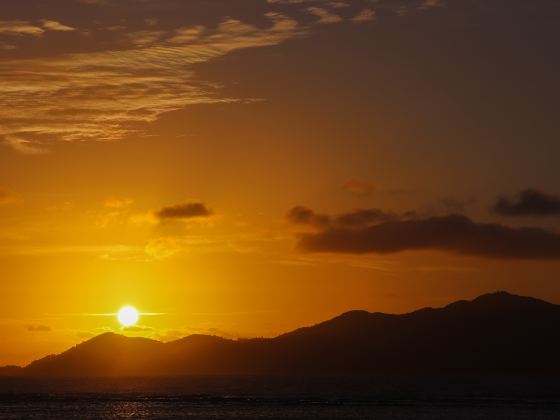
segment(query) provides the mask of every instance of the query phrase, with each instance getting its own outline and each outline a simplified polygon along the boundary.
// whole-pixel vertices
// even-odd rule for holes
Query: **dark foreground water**
[[[203,378],[123,378],[114,379],[62,380],[0,378],[0,419],[256,419],[375,419],[380,420],[421,419],[538,420],[560,420],[560,379],[466,378],[441,379],[397,378],[319,378],[207,377]]]

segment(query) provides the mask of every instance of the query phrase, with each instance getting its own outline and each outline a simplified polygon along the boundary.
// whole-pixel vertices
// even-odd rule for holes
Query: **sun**
[[[130,306],[126,306],[121,308],[118,312],[117,316],[118,320],[123,327],[128,327],[132,326],[136,324],[139,318],[139,313],[134,307]]]

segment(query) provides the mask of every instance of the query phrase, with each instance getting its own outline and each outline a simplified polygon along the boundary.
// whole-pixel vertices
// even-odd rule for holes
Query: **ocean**
[[[451,420],[471,419],[486,420],[556,420],[560,419],[560,378],[451,378],[372,378],[340,377],[310,378],[278,377],[182,377],[177,378],[49,379],[15,378],[0,378],[0,419],[235,419],[353,419],[398,420],[402,419]]]

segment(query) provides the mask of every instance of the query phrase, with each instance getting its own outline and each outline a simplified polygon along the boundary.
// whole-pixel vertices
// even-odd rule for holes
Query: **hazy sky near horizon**
[[[553,0],[21,0],[2,2],[0,10],[0,364],[23,364],[108,330],[169,341],[195,332],[230,337],[271,336],[355,309],[401,313],[424,306],[437,306],[499,289],[560,302],[560,130],[558,125],[560,4]],[[154,315],[141,317],[138,327],[123,332],[112,314],[127,303]]]

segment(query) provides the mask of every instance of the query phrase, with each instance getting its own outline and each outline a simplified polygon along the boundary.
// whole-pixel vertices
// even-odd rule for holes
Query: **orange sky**
[[[195,332],[230,337],[271,336],[355,309],[402,312],[503,289],[560,303],[560,236],[559,131],[556,121],[559,61],[556,51],[558,6],[553,2],[492,1],[316,0],[287,1],[69,0],[25,0],[2,6],[0,26],[0,364],[24,364],[108,330],[169,341]],[[142,317],[137,328],[123,332],[112,314],[126,303],[156,315]]]

